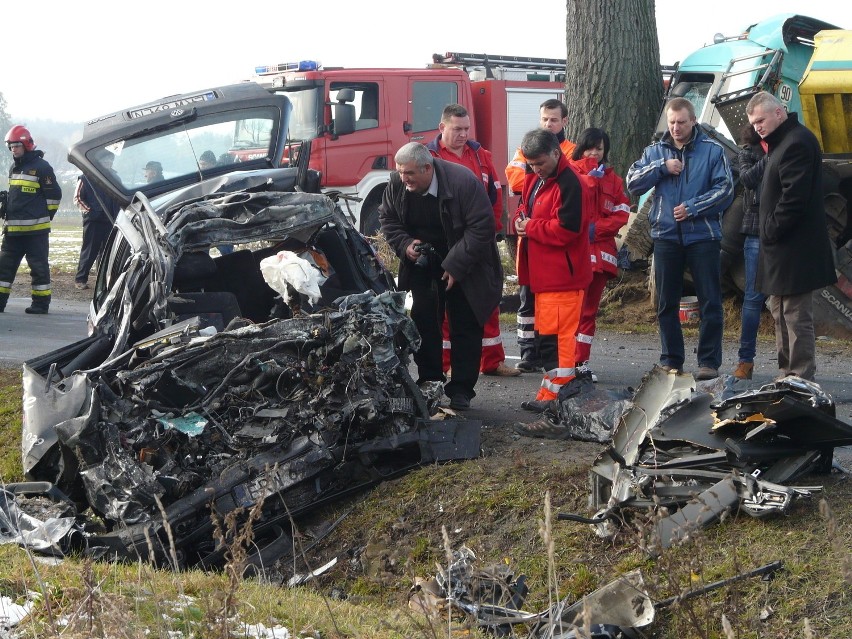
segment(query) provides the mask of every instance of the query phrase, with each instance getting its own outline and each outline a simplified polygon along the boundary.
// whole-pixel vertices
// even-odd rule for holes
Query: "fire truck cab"
[[[336,191],[353,198],[347,202],[355,224],[366,236],[378,231],[378,208],[394,162],[394,154],[404,144],[414,141],[427,143],[436,136],[443,108],[449,103],[460,103],[471,113],[471,136],[491,151],[498,171],[505,167],[524,133],[538,124],[538,105],[548,98],[564,96],[564,60],[448,53],[433,56],[434,63],[420,69],[382,68],[324,68],[316,61],[307,61],[256,67],[254,80],[272,92],[284,92],[293,105],[290,123],[288,153],[310,153],[309,167],[321,173],[324,191]]]

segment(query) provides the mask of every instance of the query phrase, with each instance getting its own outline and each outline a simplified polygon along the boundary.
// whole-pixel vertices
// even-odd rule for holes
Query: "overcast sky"
[[[327,66],[422,67],[431,61],[431,54],[453,51],[565,58],[565,0],[534,0],[525,8],[508,8],[507,0],[490,3],[412,5],[382,0],[321,0],[315,3],[298,3],[293,0],[257,0],[240,3],[210,3],[151,0],[132,4],[96,0],[76,1],[42,0],[38,11],[26,18],[27,31],[16,31],[7,24],[0,85],[15,124],[39,118],[78,122],[165,96],[248,79],[256,66],[300,59],[315,59]],[[732,35],[752,23],[776,13],[801,13],[852,29],[852,3],[840,0],[774,0],[767,2],[728,0],[694,3],[683,0],[656,0],[656,10],[662,63],[671,64],[712,39],[716,32]],[[475,27],[466,28],[462,19],[464,6],[476,7]]]

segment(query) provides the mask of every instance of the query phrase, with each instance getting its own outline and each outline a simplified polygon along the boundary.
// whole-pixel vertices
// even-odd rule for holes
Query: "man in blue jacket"
[[[717,378],[722,355],[723,315],[720,277],[721,217],[732,201],[734,193],[731,172],[723,147],[703,133],[697,125],[694,107],[686,98],[674,98],[667,103],[666,112],[668,130],[660,141],[647,147],[641,158],[632,165],[627,174],[627,187],[632,194],[641,195],[654,188],[649,219],[653,241],[654,279],[658,298],[657,313],[661,342],[660,365],[669,370],[682,370],[685,359],[684,341],[679,316],[685,266],[689,268],[699,302],[700,322],[696,380]]]

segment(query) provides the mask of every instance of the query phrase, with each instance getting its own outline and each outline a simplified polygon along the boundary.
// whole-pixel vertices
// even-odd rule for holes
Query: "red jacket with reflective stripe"
[[[578,160],[570,160],[572,167],[583,176],[590,187],[597,190],[597,206],[590,217],[590,224],[594,224],[594,234],[591,240],[590,251],[593,271],[606,273],[612,276],[617,275],[617,252],[615,237],[628,220],[630,209],[629,200],[624,191],[624,184],[622,178],[616,174],[611,167],[606,167],[603,176],[599,178],[589,175],[589,172],[598,167],[598,161],[592,158],[582,158]]]
[[[491,153],[477,142],[472,140],[466,141],[461,158],[446,147],[441,139],[442,135],[440,133],[433,141],[426,145],[432,155],[441,159],[463,165],[472,171],[482,182],[491,202],[495,217],[496,229],[498,233],[502,231],[502,219],[503,205],[502,188],[494,166]]]
[[[592,278],[591,262],[589,258],[588,220],[595,205],[595,190],[581,183],[581,178],[572,168],[567,158],[562,154],[557,165],[555,175],[546,179],[529,206],[530,197],[539,179],[536,174],[531,173],[526,176],[521,202],[513,222],[522,214],[530,219],[526,226],[526,236],[520,239],[517,260],[517,271],[520,285],[529,285],[533,293],[550,292],[586,289]]]

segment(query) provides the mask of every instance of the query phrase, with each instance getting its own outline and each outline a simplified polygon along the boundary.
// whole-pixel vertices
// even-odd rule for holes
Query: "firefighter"
[[[468,138],[471,122],[467,109],[459,104],[455,103],[445,106],[439,127],[440,134],[426,146],[433,156],[465,166],[480,178],[491,202],[495,217],[496,228],[499,239],[502,229],[502,189],[494,167],[491,155],[481,144]],[[481,374],[495,376],[517,376],[521,374],[520,370],[506,366],[500,328],[498,304],[494,309],[484,328],[480,369]],[[449,369],[450,353],[449,325],[445,316],[442,329],[443,337],[443,366],[445,374]]]
[[[4,232],[0,254],[0,313],[4,310],[10,294],[13,281],[22,258],[26,258],[31,271],[32,287],[32,304],[24,311],[31,314],[48,314],[51,296],[50,270],[48,260],[51,221],[59,207],[61,191],[52,168],[43,158],[43,151],[37,151],[31,134],[24,126],[15,125],[6,133],[5,142],[13,157],[13,163],[10,169],[8,199],[3,227]]]
[[[597,383],[597,377],[589,367],[593,339],[596,331],[596,319],[602,294],[608,280],[617,275],[617,254],[615,237],[628,220],[630,211],[629,199],[625,193],[623,180],[611,167],[607,166],[610,141],[608,134],[600,128],[587,128],[580,135],[576,146],[570,157],[571,166],[576,172],[596,194],[596,205],[591,212],[589,224],[589,236],[593,277],[585,293],[577,336],[575,373],[578,378],[586,377]]]
[[[535,306],[534,294],[530,293],[529,286],[519,286],[520,306],[517,312],[517,338],[521,359],[516,368],[523,372],[536,372],[542,369],[541,358],[535,350],[534,326],[535,322],[534,310]],[[549,99],[540,104],[540,128],[550,131],[556,135],[563,155],[570,157],[575,147],[574,143],[566,139],[565,130],[568,112],[565,103],[556,99]],[[529,171],[525,157],[519,147],[505,170],[509,189],[516,194],[521,194],[526,176]],[[517,243],[517,235],[507,233],[507,243],[511,247]],[[515,260],[518,254],[515,247],[512,251]]]

